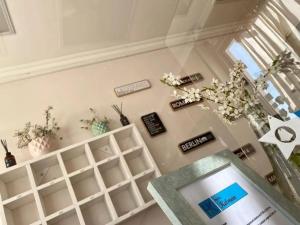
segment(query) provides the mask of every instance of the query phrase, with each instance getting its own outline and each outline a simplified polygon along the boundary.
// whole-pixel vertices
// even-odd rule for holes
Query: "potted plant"
[[[28,147],[29,152],[33,157],[37,157],[45,154],[54,149],[56,143],[55,140],[57,137],[57,132],[61,129],[53,116],[52,118],[51,110],[53,110],[53,106],[49,106],[45,111],[45,125],[32,124],[31,122],[27,122],[22,130],[17,130],[14,135],[18,140],[18,148],[24,148]],[[60,136],[59,139],[63,139]]]
[[[90,113],[92,114],[92,118],[90,119],[81,119],[80,122],[84,125],[80,127],[86,130],[90,130],[94,136],[97,136],[105,133],[109,131],[110,130],[108,126],[109,122],[107,118],[105,116],[104,119],[100,119],[100,118],[97,114],[97,113],[93,108],[89,108]]]

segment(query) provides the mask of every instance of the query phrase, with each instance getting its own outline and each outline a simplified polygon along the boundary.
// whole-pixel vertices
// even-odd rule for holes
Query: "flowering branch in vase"
[[[231,123],[236,120],[242,117],[246,114],[257,111],[258,115],[262,113],[259,109],[261,104],[258,98],[258,92],[259,88],[254,90],[247,86],[247,82],[244,77],[245,75],[245,66],[242,62],[238,62],[234,64],[234,68],[229,70],[229,80],[223,83],[216,79],[213,79],[211,85],[207,87],[201,89],[195,88],[181,88],[180,86],[181,82],[180,77],[177,77],[172,74],[165,74],[161,80],[165,84],[175,88],[174,95],[179,99],[184,99],[188,103],[195,102],[199,102],[203,99],[214,103],[217,105],[217,109],[215,111],[227,122]],[[265,79],[260,79],[258,87],[265,88],[267,85]]]
[[[300,67],[300,62],[298,62],[292,57],[292,53],[289,51],[285,50],[278,55],[276,56],[271,65],[268,69],[266,74],[264,75],[268,75],[272,74],[276,75],[279,73],[289,74],[293,74],[299,77],[300,77],[300,70],[299,65]]]
[[[180,77],[171,74],[164,74],[161,80],[163,83],[174,88],[174,95],[179,99],[184,99],[186,103],[199,102],[203,99],[215,103],[217,106],[216,112],[227,122],[231,123],[240,118],[252,114],[264,120],[267,120],[266,114],[262,109],[262,105],[259,99],[260,92],[266,90],[268,87],[267,79],[272,75],[276,75],[279,73],[293,73],[299,76],[299,67],[300,63],[295,61],[291,56],[291,52],[284,51],[277,56],[276,56],[272,63],[266,71],[261,73],[258,79],[255,80],[253,84],[247,85],[248,83],[245,78],[245,70],[246,66],[241,62],[239,61],[234,64],[233,69],[229,69],[229,80],[225,82],[221,82],[217,79],[213,79],[210,86],[201,88],[184,88],[180,87],[182,82]],[[202,107],[207,108],[201,104]]]

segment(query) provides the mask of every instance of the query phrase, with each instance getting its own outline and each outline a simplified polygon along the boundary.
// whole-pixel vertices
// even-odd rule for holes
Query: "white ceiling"
[[[150,47],[151,42],[168,36],[175,37],[203,31],[218,27],[222,28],[226,25],[248,20],[249,14],[255,7],[257,0],[203,0],[9,0],[7,3],[17,34],[0,36],[0,71],[6,71],[17,66],[36,63],[42,60],[50,60],[86,52],[102,50],[108,51],[112,48],[131,45],[146,42]]]

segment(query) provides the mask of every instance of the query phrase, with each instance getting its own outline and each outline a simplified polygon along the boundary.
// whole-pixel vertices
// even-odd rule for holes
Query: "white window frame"
[[[268,101],[266,97],[268,94],[272,95],[266,90],[260,92],[263,101],[267,103],[267,104],[271,110],[278,114],[280,114],[280,110],[279,108],[275,108],[271,105],[274,103],[279,104],[274,100],[276,99],[272,96],[274,98],[269,101]],[[243,44],[235,39],[233,39],[228,46],[225,51],[226,53],[229,57],[232,63],[235,63],[236,59],[237,60],[233,54],[231,53],[229,49],[231,45],[235,42]],[[248,72],[249,71],[245,70],[246,79],[253,84],[255,80],[253,78]],[[253,58],[249,52],[248,52],[252,58],[254,60],[261,70],[263,70],[263,69],[259,64],[254,57]],[[272,82],[272,80],[268,80],[271,82]],[[245,47],[246,51],[248,51]],[[287,113],[289,113],[288,111]],[[276,89],[276,86],[275,87]]]

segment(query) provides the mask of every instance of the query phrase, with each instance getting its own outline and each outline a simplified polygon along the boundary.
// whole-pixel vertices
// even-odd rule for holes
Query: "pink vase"
[[[44,155],[48,153],[52,150],[53,150],[54,145],[54,141],[52,137],[47,136],[43,137],[40,137],[33,140],[28,144],[28,149],[33,158],[38,157]]]

